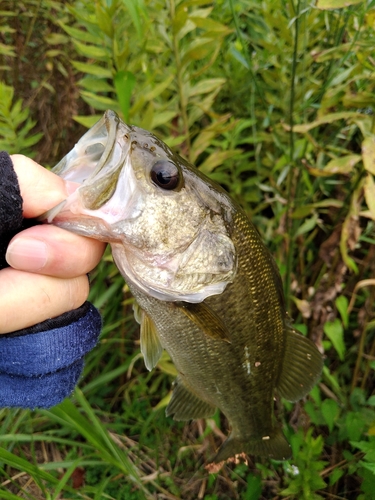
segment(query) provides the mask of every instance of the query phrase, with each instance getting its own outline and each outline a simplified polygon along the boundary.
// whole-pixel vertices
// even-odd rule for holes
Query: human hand
[[[0,270],[0,333],[7,333],[28,327],[81,306],[88,296],[89,286],[86,274],[96,266],[102,256],[105,246],[102,242],[74,234],[52,225],[39,225],[27,229],[17,234],[11,241],[8,247],[6,258],[11,267]],[[23,202],[23,214],[25,218],[35,218],[65,199],[74,187],[28,158],[21,155],[12,155],[12,161],[17,175]]]

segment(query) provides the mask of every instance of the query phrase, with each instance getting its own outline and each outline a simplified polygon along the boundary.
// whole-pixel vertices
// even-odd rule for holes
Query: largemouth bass
[[[265,456],[280,460],[290,458],[290,447],[275,419],[273,411],[274,391],[289,401],[297,401],[308,393],[319,378],[322,367],[322,357],[314,344],[294,329],[289,321],[285,307],[281,278],[273,258],[263,243],[257,231],[243,211],[224,190],[171,150],[151,133],[134,126],[125,125],[114,112],[107,111],[102,119],[82,137],[71,152],[53,170],[65,180],[78,183],[76,191],[44,216],[48,221],[76,233],[109,242],[116,263],[136,300],[135,315],[141,326],[141,348],[148,370],[156,365],[163,349],[168,352],[179,374],[166,413],[178,421],[210,417],[218,407],[228,419],[231,429],[230,435],[212,461],[220,462],[241,453]]]

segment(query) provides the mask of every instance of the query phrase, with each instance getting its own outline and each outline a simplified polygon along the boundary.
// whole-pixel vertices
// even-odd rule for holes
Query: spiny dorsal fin
[[[178,421],[202,418],[206,418],[212,416],[216,409],[213,405],[204,401],[201,399],[188,389],[185,386],[179,376],[174,383],[174,388],[171,400],[168,405],[166,411],[166,416],[173,416],[173,419]]]
[[[175,306],[180,308],[181,311],[209,337],[216,340],[220,340],[231,343],[229,334],[224,323],[214,311],[207,306],[204,302],[198,303],[192,303],[180,302],[175,304]]]
[[[143,355],[146,368],[150,371],[155,367],[161,356],[163,348],[160,342],[156,327],[153,321],[135,301],[133,307],[134,315],[136,320],[140,325],[140,347]]]
[[[286,325],[286,346],[284,360],[281,372],[276,386],[281,396],[289,401],[293,402],[297,401],[306,395],[315,385],[321,374],[323,364],[323,360],[321,355],[314,343],[292,327]]]

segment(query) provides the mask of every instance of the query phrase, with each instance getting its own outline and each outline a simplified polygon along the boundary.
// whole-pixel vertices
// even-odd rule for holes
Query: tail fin
[[[277,460],[288,460],[291,456],[291,448],[282,432],[279,428],[275,428],[270,435],[264,436],[260,439],[250,438],[243,438],[230,435],[229,437],[220,448],[212,462],[217,463],[227,460],[235,455],[243,453],[271,458]]]

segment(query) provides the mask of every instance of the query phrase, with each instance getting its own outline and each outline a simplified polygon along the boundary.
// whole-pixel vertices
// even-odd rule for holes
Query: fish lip
[[[41,221],[56,222],[55,218],[65,218],[62,213],[64,211],[68,212],[71,205],[79,206],[90,217],[95,217],[94,211],[98,210],[109,200],[116,189],[118,180],[121,174],[122,169],[126,167],[129,160],[131,148],[131,128],[122,122],[114,111],[107,110],[101,119],[90,129],[85,133],[70,152],[53,168],[52,172],[61,177],[65,182],[68,195],[66,199],[37,218]]]
[[[81,184],[90,178],[97,176],[103,168],[108,160],[114,144],[116,140],[117,129],[120,122],[119,118],[115,112],[107,110],[99,121],[82,136],[72,150],[53,168],[53,172],[57,175],[68,181],[72,181]],[[80,169],[76,169],[75,163],[82,155],[81,147],[84,145],[86,153],[88,148],[96,144],[101,144],[105,142],[103,151],[98,161],[89,176],[85,179],[76,178],[80,173]]]
[[[82,185],[78,188],[84,207],[90,210],[97,210],[109,200],[115,190],[121,169],[127,162],[131,147],[130,128],[120,120],[115,112],[107,110],[101,120],[81,138],[74,148],[62,161],[62,169],[59,163],[53,171],[65,180],[74,181]],[[85,155],[90,156],[90,147],[94,155],[98,145],[104,147],[102,151],[98,160],[91,165],[90,172],[86,178],[82,179],[82,168],[80,164],[85,159]],[[78,169],[75,164],[78,159]]]

